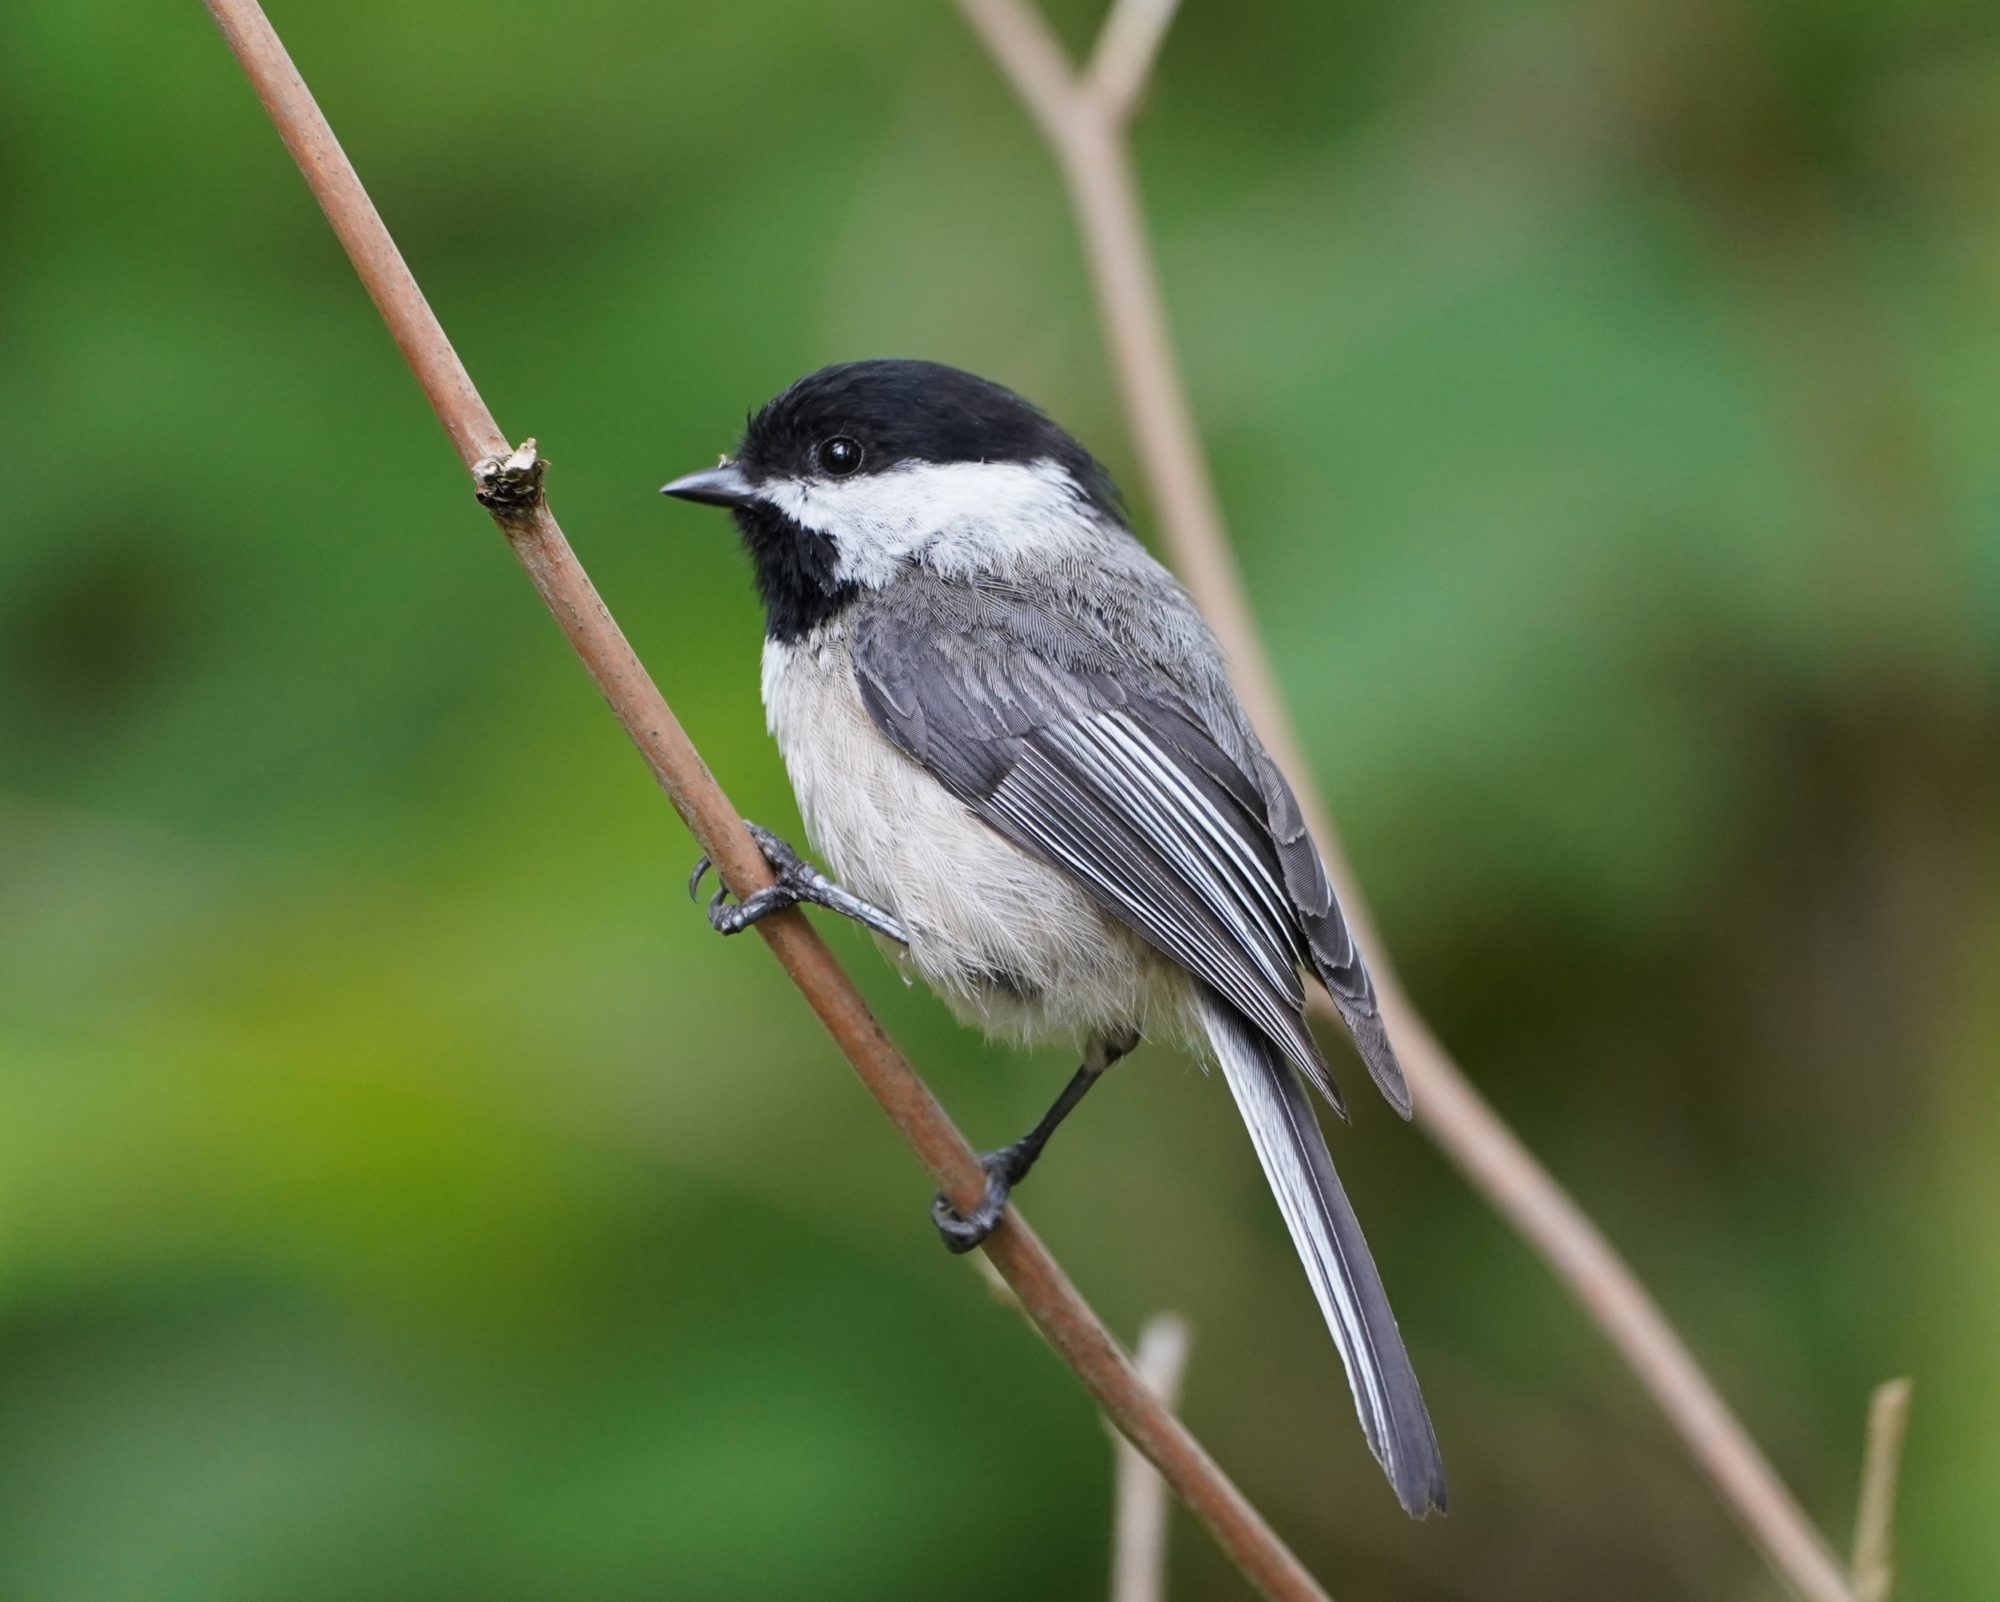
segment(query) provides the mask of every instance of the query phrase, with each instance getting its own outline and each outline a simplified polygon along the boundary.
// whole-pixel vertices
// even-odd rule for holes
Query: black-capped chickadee
[[[732,509],[767,612],[762,697],[812,841],[839,879],[831,882],[768,831],[756,831],[778,880],[740,905],[717,894],[710,921],[731,934],[778,907],[811,900],[866,923],[965,1020],[1001,1036],[1081,1040],[1083,1064],[1032,1132],[986,1157],[983,1202],[963,1216],[939,1196],[932,1214],[949,1247],[964,1252],[987,1237],[1054,1130],[1105,1070],[1147,1034],[1181,1040],[1219,1062],[1344,1362],[1367,1440],[1408,1513],[1420,1516],[1447,1503],[1441,1459],[1425,1404],[1374,1264],[1334,1169],[1301,1078],[1341,1105],[1306,1020],[1302,967],[1327,987],[1381,1093],[1407,1117],[1411,1099],[1378,1012],[1374,989],[1288,784],[1260,745],[1229,684],[1219,647],[1183,589],[1134,539],[1106,471],[1066,432],[1008,389],[946,366],[906,359],[832,365],[797,382],[751,417],[734,457],[665,485],[664,494]]]

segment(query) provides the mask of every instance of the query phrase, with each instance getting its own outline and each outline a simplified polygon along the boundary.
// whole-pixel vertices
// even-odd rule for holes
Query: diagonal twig
[[[1912,1380],[1905,1376],[1882,1383],[1872,1394],[1868,1413],[1860,1499],[1857,1513],[1851,1571],[1856,1602],[1889,1602],[1894,1586],[1894,1554],[1893,1527],[1897,1490],[1912,1393]]]
[[[296,161],[514,553],[673,805],[733,891],[744,896],[771,881],[762,856],[580,566],[542,496],[543,468],[532,441],[511,452],[257,0],[205,0]],[[1146,1382],[1023,1219],[1012,1210],[984,1249],[1042,1335],[1087,1387],[1108,1419],[1154,1464],[1252,1583],[1274,1602],[1327,1602],[1326,1594]],[[961,1205],[970,1206],[983,1191],[984,1174],[971,1150],[803,916],[787,911],[755,926],[927,1170]]]
[[[1855,1602],[1832,1551],[1635,1274],[1601,1232],[1476,1090],[1399,985],[1284,704],[1240,577],[1175,357],[1124,129],[1137,92],[1114,72],[1119,91],[1107,97],[1096,74],[1081,76],[1031,0],[956,0],[959,9],[1007,77],[1048,144],[1066,183],[1089,265],[1111,360],[1154,510],[1174,563],[1224,647],[1244,706],[1295,788],[1352,926],[1375,971],[1382,1008],[1417,1101],[1419,1122],[1484,1197],[1542,1258],[1623,1357],[1773,1568],[1810,1602]],[[1095,59],[1100,70],[1116,38],[1137,33],[1131,14],[1151,7],[1155,0],[1116,0]]]

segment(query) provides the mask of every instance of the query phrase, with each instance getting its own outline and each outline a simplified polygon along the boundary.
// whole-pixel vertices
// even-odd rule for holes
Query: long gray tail
[[[1427,1409],[1371,1255],[1338,1178],[1306,1091],[1279,1052],[1227,1005],[1211,997],[1202,1003],[1205,1028],[1346,1368],[1365,1436],[1405,1510],[1415,1518],[1447,1507],[1442,1460]]]

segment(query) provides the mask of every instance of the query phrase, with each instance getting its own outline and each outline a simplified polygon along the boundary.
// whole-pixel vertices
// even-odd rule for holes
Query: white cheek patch
[[[1097,520],[1069,473],[1052,460],[1029,463],[904,463],[886,471],[843,479],[777,480],[761,485],[761,495],[802,526],[828,535],[836,544],[838,578],[870,587],[885,584],[904,563],[917,557],[939,572],[957,577],[1005,566],[1023,555],[1059,555],[1088,542]]]

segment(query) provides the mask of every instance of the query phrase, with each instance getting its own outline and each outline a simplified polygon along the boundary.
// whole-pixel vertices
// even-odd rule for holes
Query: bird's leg
[[[745,825],[757,843],[776,880],[739,902],[729,902],[727,889],[718,889],[707,904],[707,916],[714,930],[725,935],[736,934],[771,913],[807,901],[847,917],[900,944],[908,945],[908,936],[897,918],[840,887],[799,856],[791,845],[772,832],[746,820]],[[700,882],[712,865],[709,856],[700,857],[689,880],[690,898],[698,897]]]
[[[932,1201],[932,1219],[948,1250],[961,1254],[981,1245],[1000,1223],[1012,1189],[1026,1178],[1054,1132],[1108,1068],[1136,1046],[1138,1036],[1134,1034],[1118,1039],[1093,1042],[1081,1064],[1048,1110],[1029,1132],[1011,1145],[979,1155],[987,1177],[982,1197],[969,1213],[962,1214],[942,1191]]]

